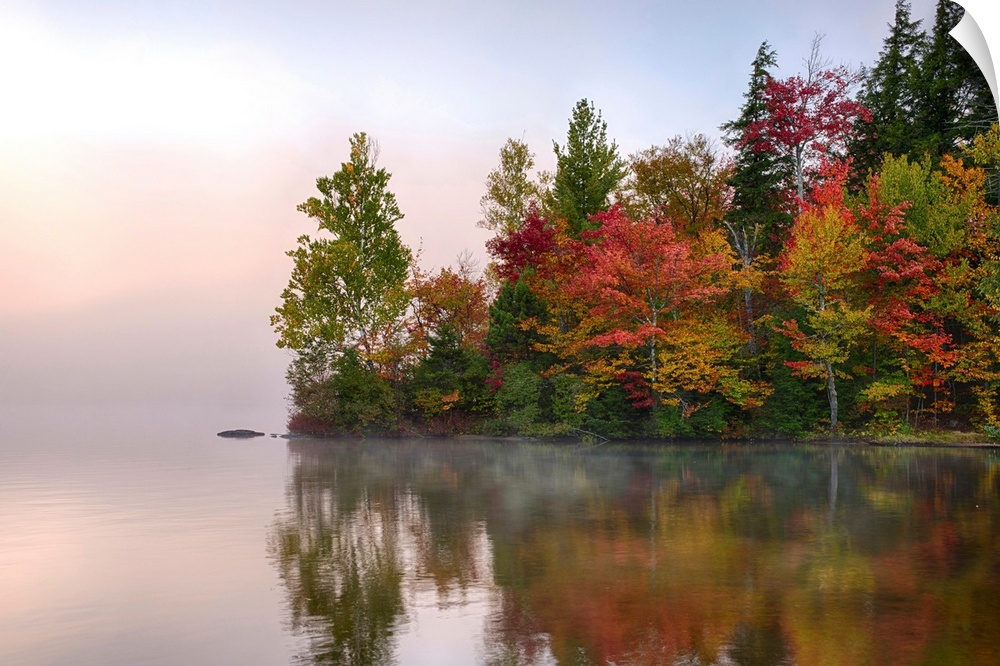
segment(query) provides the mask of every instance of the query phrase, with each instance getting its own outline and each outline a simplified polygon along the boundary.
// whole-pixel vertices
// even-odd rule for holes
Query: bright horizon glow
[[[36,144],[76,140],[91,142],[135,140],[161,142],[179,141],[217,150],[237,146],[301,122],[304,112],[304,86],[273,62],[248,49],[232,45],[185,47],[142,36],[124,36],[103,44],[88,43],[39,22],[16,18],[0,21],[0,59],[9,65],[0,69],[0,82],[12,93],[0,108],[0,138],[7,144],[27,148]]]
[[[873,63],[892,18],[893,0],[795,3],[785,1],[688,3],[635,0],[610,8],[597,1],[535,3],[526,0],[480,7],[446,0],[422,3],[387,0],[376,5],[298,0],[283,4],[210,0],[198,4],[113,0],[10,0],[0,13],[0,284],[0,331],[7,335],[0,367],[17,367],[0,401],[54,394],[31,368],[48,367],[53,345],[74,350],[58,356],[66,374],[79,373],[59,395],[80,393],[99,369],[75,358],[111,354],[142,336],[156,338],[132,363],[155,376],[174,373],[190,357],[190,376],[198,376],[206,347],[223,356],[248,325],[262,348],[233,363],[248,367],[266,355],[271,395],[284,390],[281,369],[288,359],[275,348],[267,321],[289,276],[287,252],[299,236],[316,230],[294,207],[315,193],[315,178],[332,174],[347,157],[349,135],[362,130],[377,140],[404,218],[397,229],[428,271],[451,264],[465,250],[485,264],[488,233],[476,227],[485,179],[507,137],[523,138],[535,153],[537,169],[553,169],[552,140],[563,142],[573,104],[586,96],[600,110],[623,156],[689,132],[718,137],[718,125],[738,115],[756,49],[766,39],[777,50],[781,77],[796,73],[815,33],[826,33],[822,50],[836,64]],[[913,0],[913,15],[930,28],[935,0]],[[974,14],[989,38],[1000,22],[983,9]],[[74,328],[94,332],[84,345]],[[162,368],[163,349],[175,367]]]

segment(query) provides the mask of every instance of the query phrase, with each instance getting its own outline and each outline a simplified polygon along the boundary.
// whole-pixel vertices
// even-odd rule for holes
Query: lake
[[[236,441],[162,419],[147,429],[82,422],[67,425],[7,424],[0,468],[0,663],[13,665],[304,664],[624,664],[729,665],[998,664],[1000,660],[1000,462],[997,450],[758,445],[587,445],[445,440],[329,441],[264,438]]]

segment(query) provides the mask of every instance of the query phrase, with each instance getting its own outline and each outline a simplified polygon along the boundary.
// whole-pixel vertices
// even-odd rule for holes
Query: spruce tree
[[[983,74],[965,49],[949,33],[960,21],[964,14],[963,8],[949,0],[937,0],[935,20],[921,63],[915,118],[916,131],[918,138],[916,148],[919,153],[928,153],[935,158],[954,151],[960,142],[969,141],[976,133],[987,130],[996,117],[996,111],[991,92]]]
[[[897,156],[912,153],[914,137],[912,127],[912,120],[917,102],[915,89],[918,85],[920,56],[924,46],[925,35],[920,29],[921,21],[911,20],[911,4],[906,0],[896,0],[894,22],[889,25],[890,32],[885,39],[876,64],[868,72],[859,100],[872,114],[872,121],[857,123],[858,138],[851,150],[856,172],[862,179],[870,171],[877,169],[886,153]]]
[[[749,88],[744,95],[745,102],[739,117],[720,126],[725,143],[736,148],[733,174],[728,182],[733,192],[732,204],[722,222],[727,229],[730,242],[742,262],[744,270],[749,270],[760,254],[776,256],[782,245],[781,236],[791,223],[791,216],[785,211],[784,184],[788,178],[787,169],[772,152],[755,150],[744,138],[747,128],[768,116],[764,92],[771,78],[771,69],[777,68],[776,51],[766,41],[761,44],[753,61]],[[757,350],[757,334],[754,323],[756,316],[753,291],[748,285],[744,290],[741,316],[743,329],[750,335],[749,351],[755,354]]]

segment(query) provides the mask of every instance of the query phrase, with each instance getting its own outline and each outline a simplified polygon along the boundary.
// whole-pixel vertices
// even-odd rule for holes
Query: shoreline
[[[919,434],[872,436],[848,435],[833,437],[826,435],[812,435],[802,438],[763,438],[662,439],[650,438],[586,440],[586,438],[569,436],[542,436],[514,435],[500,436],[473,434],[431,435],[411,433],[401,434],[360,434],[322,435],[310,433],[292,432],[270,436],[289,441],[315,440],[319,441],[340,440],[381,440],[385,441],[414,439],[434,441],[475,442],[504,442],[514,444],[558,444],[598,446],[637,445],[686,446],[698,445],[749,446],[764,444],[819,446],[867,446],[887,448],[896,447],[1000,449],[1000,441],[990,441],[984,434],[953,431],[944,431]]]

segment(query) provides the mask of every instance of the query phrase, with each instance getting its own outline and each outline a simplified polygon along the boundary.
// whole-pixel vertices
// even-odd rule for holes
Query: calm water
[[[1000,664],[1000,458],[995,450],[964,450],[749,447],[593,447],[438,441],[290,442],[270,438],[233,442],[206,431],[172,425],[96,433],[84,423],[68,427],[10,429],[0,455],[0,664],[499,664],[651,664],[716,665]]]

